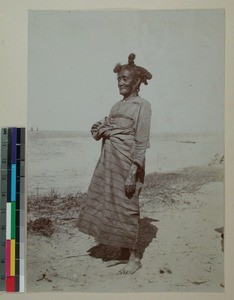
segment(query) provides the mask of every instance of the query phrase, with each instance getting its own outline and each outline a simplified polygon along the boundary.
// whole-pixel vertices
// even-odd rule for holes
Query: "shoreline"
[[[210,176],[212,171],[218,170],[219,175],[217,176],[221,179],[225,178],[224,177],[224,156],[221,156],[217,153],[213,159],[209,163],[205,164],[199,164],[195,166],[179,167],[181,168],[171,169],[164,171],[160,170],[153,172],[146,173],[143,188],[140,197],[145,190],[152,187],[157,188],[157,186],[150,184],[154,176],[159,177],[169,176],[169,178],[171,174],[177,175],[183,177],[184,174],[186,179],[186,174],[191,172],[193,169],[197,177],[199,172],[203,172],[208,169],[212,170],[206,175]],[[30,202],[34,198],[43,200],[43,198],[49,198],[53,197],[58,198],[77,198],[77,200],[87,194],[86,192],[80,191],[68,193],[61,193],[54,188],[50,188],[50,191],[45,192],[36,194],[32,192],[29,194],[28,199]],[[208,182],[211,178],[207,178]]]
[[[65,133],[61,135],[58,131],[58,134],[51,133],[47,139],[42,133],[40,139],[36,133],[36,139],[29,139],[28,144],[28,193],[41,194],[49,193],[52,187],[57,193],[66,194],[79,192],[86,192],[90,183],[91,178],[100,155],[101,148],[101,144],[95,141],[90,137],[88,139],[76,136],[76,132],[72,138],[66,138],[70,136]],[[201,166],[210,163],[218,154],[220,158],[223,156],[223,144],[220,138],[213,137],[201,138],[197,137],[196,143],[181,143],[176,140],[195,140],[188,137],[177,136],[173,138],[167,136],[161,139],[152,138],[150,142],[151,146],[146,153],[146,175],[155,172],[174,172],[190,166]]]

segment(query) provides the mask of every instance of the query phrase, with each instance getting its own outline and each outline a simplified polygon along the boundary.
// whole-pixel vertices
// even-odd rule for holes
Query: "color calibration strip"
[[[1,261],[0,268],[0,291],[13,292],[24,292],[24,219],[25,221],[24,212],[25,205],[24,200],[25,166],[25,128],[1,128],[1,183],[0,187],[1,191],[0,204],[1,211],[0,218],[0,257]]]

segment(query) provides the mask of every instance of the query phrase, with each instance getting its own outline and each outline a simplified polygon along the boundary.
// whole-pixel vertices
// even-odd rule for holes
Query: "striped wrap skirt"
[[[103,139],[101,154],[95,169],[87,194],[87,198],[80,210],[78,221],[78,227],[81,232],[88,234],[94,237],[96,241],[102,244],[123,248],[138,249],[138,237],[140,213],[139,208],[139,196],[144,180],[144,166],[137,174],[137,181],[135,194],[129,199],[125,194],[125,181],[128,175],[130,167],[132,163],[134,154],[133,153],[134,136],[130,134],[116,134],[107,139]]]

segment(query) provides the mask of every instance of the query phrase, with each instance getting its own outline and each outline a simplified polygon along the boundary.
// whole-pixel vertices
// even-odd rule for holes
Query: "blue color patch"
[[[16,201],[16,164],[12,164],[11,182],[11,201]]]

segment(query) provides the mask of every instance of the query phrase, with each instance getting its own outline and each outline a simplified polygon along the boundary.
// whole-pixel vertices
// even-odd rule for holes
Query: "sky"
[[[112,71],[117,62],[127,63],[128,55],[133,51],[136,55],[135,63],[149,70],[153,76],[148,85],[141,87],[140,96],[146,99],[151,103],[152,109],[151,133],[223,133],[224,113],[224,23],[225,19],[224,10],[184,10],[152,11],[120,10],[118,11],[30,11],[28,21],[28,126],[42,130],[89,131],[92,124],[108,114],[113,104],[123,98],[118,93],[116,75]]]

